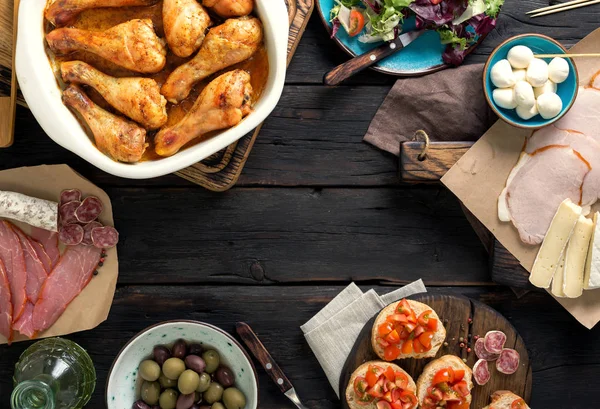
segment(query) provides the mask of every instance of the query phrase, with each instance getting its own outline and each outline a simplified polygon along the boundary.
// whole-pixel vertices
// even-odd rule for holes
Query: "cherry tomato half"
[[[353,8],[350,13],[350,19],[349,30],[348,34],[353,37],[359,34],[363,29],[365,25],[365,21],[363,13]]]

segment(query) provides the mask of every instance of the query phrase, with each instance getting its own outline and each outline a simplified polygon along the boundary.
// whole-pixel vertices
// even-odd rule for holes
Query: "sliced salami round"
[[[87,245],[93,245],[93,242],[91,236],[92,229],[95,228],[103,227],[103,226],[100,222],[94,221],[83,226],[84,232],[84,238],[83,236],[82,244]]]
[[[77,201],[72,201],[67,203],[63,204],[59,207],[59,225],[63,226],[68,224],[77,223],[78,221],[75,215],[76,211],[81,204],[81,202]]]
[[[102,248],[109,248],[113,247],[117,244],[119,239],[119,235],[117,231],[114,227],[108,226],[98,227],[92,228],[91,233],[91,239],[95,247]]]
[[[97,197],[93,196],[87,196],[81,203],[79,207],[75,210],[75,215],[78,221],[82,223],[89,223],[97,219],[101,213],[103,209],[103,205],[101,201]]]
[[[63,243],[67,245],[76,245],[81,243],[83,239],[84,235],[84,231],[83,227],[77,224],[67,224],[59,228],[59,240]]]
[[[474,349],[476,355],[479,359],[483,359],[487,361],[494,361],[499,358],[499,354],[493,354],[489,352],[485,349],[484,342],[484,338],[480,338],[475,342]]]
[[[484,346],[487,352],[494,354],[498,354],[502,352],[504,346],[507,338],[505,334],[501,331],[490,331],[485,334],[484,340]]]
[[[484,359],[479,359],[473,367],[473,377],[476,383],[481,386],[486,384],[490,380],[491,376],[488,365],[488,361]]]
[[[82,195],[80,190],[76,189],[69,189],[67,190],[63,190],[60,195],[60,205],[65,204],[69,202],[76,201],[81,201]]]
[[[496,361],[496,367],[499,372],[509,375],[515,373],[518,369],[520,361],[520,355],[516,350],[507,348],[502,350],[499,357]]]

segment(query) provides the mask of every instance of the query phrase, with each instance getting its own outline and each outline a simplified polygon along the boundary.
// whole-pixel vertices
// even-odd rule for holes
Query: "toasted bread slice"
[[[518,399],[522,399],[521,397],[509,391],[504,390],[500,390],[495,392],[491,395],[491,404],[481,409],[512,409],[512,403]],[[518,409],[530,409],[530,407],[526,404]]]
[[[419,401],[419,406],[423,405],[423,402],[428,393],[427,389],[431,386],[435,374],[440,370],[449,367],[456,369],[462,369],[466,372],[463,379],[466,381],[469,390],[473,390],[472,371],[461,359],[456,356],[450,355],[445,355],[427,364],[423,370],[417,381],[417,397]],[[465,400],[470,404],[473,395],[469,395]]]
[[[402,372],[408,377],[409,383],[407,389],[416,395],[416,385],[412,377],[404,370],[397,365],[388,362],[380,361],[368,361],[360,366],[353,372],[346,390],[346,399],[350,409],[377,409],[375,401],[367,405],[356,402],[356,395],[354,391],[354,382],[358,376],[363,376],[362,377],[366,376],[367,370],[369,365],[376,365],[382,367],[384,370],[388,367],[392,367],[395,372]]]
[[[418,317],[422,313],[428,310],[433,311],[432,318],[438,319],[438,326],[431,343],[431,350],[421,353],[400,354],[400,356],[396,359],[413,358],[426,358],[435,357],[439,349],[442,345],[446,337],[446,331],[437,313],[430,307],[426,304],[411,300],[407,300],[410,306]],[[394,314],[400,301],[398,301],[387,306],[380,312],[376,319],[371,332],[371,340],[372,346],[375,352],[381,359],[385,360],[384,349],[377,343],[378,331],[378,327],[385,322],[387,317],[392,314]]]

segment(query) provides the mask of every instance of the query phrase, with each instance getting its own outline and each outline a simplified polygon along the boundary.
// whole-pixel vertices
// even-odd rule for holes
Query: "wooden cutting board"
[[[447,354],[454,355],[465,359],[468,366],[472,367],[477,360],[474,351],[468,354],[467,349],[459,346],[461,336],[473,345],[473,337],[477,335],[484,336],[488,330],[501,330],[507,335],[506,347],[516,349],[520,355],[520,366],[516,373],[509,375],[505,375],[496,371],[494,361],[489,364],[491,375],[490,381],[484,386],[475,385],[472,391],[472,408],[479,409],[489,404],[490,394],[497,390],[509,390],[524,398],[526,402],[530,402],[532,386],[532,372],[527,351],[524,344],[523,340],[512,325],[497,311],[486,305],[471,299],[449,295],[420,294],[408,298],[428,304],[438,313],[445,326],[447,333],[446,341],[449,345],[440,347],[436,358]],[[343,368],[340,380],[340,394],[343,409],[350,409],[344,397],[348,382],[354,370],[367,361],[378,359],[371,346],[371,331],[376,315],[365,326],[361,332]],[[411,375],[416,382],[425,365],[435,358],[427,359],[409,359],[394,361]],[[472,317],[472,324],[468,322]]]

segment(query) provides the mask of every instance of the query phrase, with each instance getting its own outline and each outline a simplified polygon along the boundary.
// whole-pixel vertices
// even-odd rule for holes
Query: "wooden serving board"
[[[491,393],[497,390],[509,390],[524,398],[529,403],[532,389],[532,371],[526,349],[523,340],[512,325],[499,313],[485,304],[463,297],[448,295],[419,294],[408,298],[430,305],[438,313],[447,331],[446,341],[449,346],[442,346],[435,358],[450,354],[467,360],[466,364],[472,367],[477,360],[474,351],[468,353],[466,348],[460,348],[459,343],[460,336],[467,340],[471,334],[471,347],[474,343],[473,338],[476,335],[484,336],[488,330],[501,330],[507,335],[506,347],[516,349],[520,355],[520,367],[514,375],[504,375],[496,370],[494,362],[489,363],[491,378],[489,382],[483,386],[475,385],[472,391],[472,399],[471,408],[478,409],[488,405]],[[371,330],[376,316],[369,320],[359,335],[355,344],[343,368],[340,380],[340,394],[343,409],[349,409],[345,396],[345,391],[349,380],[354,370],[367,361],[379,359],[373,351],[371,344]],[[425,365],[436,358],[428,359],[409,359],[393,361],[411,375],[416,382]],[[467,321],[472,317],[472,325]]]

